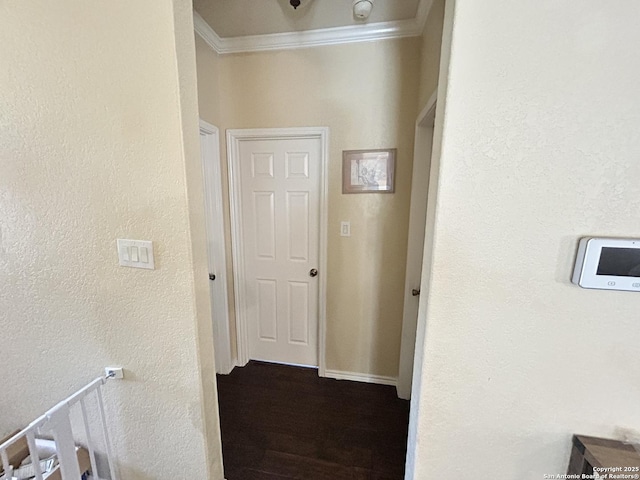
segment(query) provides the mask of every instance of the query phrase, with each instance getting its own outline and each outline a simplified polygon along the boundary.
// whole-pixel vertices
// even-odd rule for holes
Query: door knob
[[[412,289],[411,294],[412,292],[412,296],[419,296],[420,294],[420,290],[418,289]]]
[[[309,275],[312,277],[316,277],[318,274],[317,268],[316,270],[315,268],[310,270]]]

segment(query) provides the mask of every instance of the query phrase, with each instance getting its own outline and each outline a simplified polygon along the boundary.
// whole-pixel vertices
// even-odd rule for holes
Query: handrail
[[[60,402],[32,421],[29,425],[0,444],[0,464],[3,470],[3,475],[0,479],[11,480],[14,469],[9,463],[8,448],[25,438],[27,443],[36,480],[44,479],[36,446],[35,435],[45,430],[53,435],[62,480],[79,480],[81,475],[77,452],[71,428],[70,409],[79,403],[81,410],[92,473],[97,478],[95,453],[89,429],[85,398],[95,391],[98,402],[98,409],[106,451],[109,470],[111,480],[117,480],[112,460],[111,447],[108,435],[101,388],[114,373],[107,376],[100,376],[79,390]]]

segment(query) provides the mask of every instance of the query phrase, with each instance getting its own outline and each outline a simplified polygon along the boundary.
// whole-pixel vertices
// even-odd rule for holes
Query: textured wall
[[[109,383],[106,393],[110,427],[122,479],[208,478],[206,453],[214,478],[221,478],[215,445],[207,450],[205,431],[212,439],[217,435],[215,419],[203,413],[203,390],[215,396],[213,381],[199,376],[198,347],[203,359],[212,362],[211,338],[202,322],[209,314],[206,280],[195,280],[203,253],[202,232],[195,226],[202,209],[194,160],[198,162],[194,63],[193,48],[190,2],[182,0],[95,3],[76,0],[53,1],[1,2],[0,7],[0,174],[0,329],[3,341],[0,383],[6,387],[0,401],[0,434],[22,425],[101,372],[105,365],[123,365],[127,370],[128,381]],[[115,245],[116,237],[154,240],[157,270],[149,271],[118,267]],[[212,376],[213,363],[202,368]],[[183,126],[194,130],[183,138]]]
[[[328,282],[327,301],[327,369],[397,377],[400,342],[413,146],[413,133],[417,106],[420,39],[407,39],[353,44],[288,51],[221,56],[222,128],[242,128],[316,126],[330,126]],[[341,173],[342,150],[398,147],[396,194],[343,195]],[[348,238],[338,236],[341,220],[351,220],[352,236]]]
[[[638,192],[640,137],[640,97],[637,93],[640,58],[631,46],[640,44],[640,4],[631,0],[609,3],[587,0],[522,2],[457,0],[453,18],[453,38],[445,109],[435,133],[443,132],[437,208],[429,220],[436,230],[427,305],[426,334],[418,420],[417,479],[442,478],[472,479],[483,478],[536,479],[566,471],[571,433],[621,436],[621,429],[640,426],[637,348],[640,338],[637,322],[640,297],[634,293],[584,290],[569,283],[578,240],[582,235],[640,237]]]

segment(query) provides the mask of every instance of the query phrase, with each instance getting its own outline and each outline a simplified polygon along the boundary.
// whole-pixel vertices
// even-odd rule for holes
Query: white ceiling
[[[353,0],[302,0],[302,5],[295,10],[290,6],[289,0],[193,0],[194,8],[221,38],[277,33],[302,31],[391,21],[415,19],[418,14],[418,6],[421,0],[374,0],[374,6],[370,17],[364,22],[354,18],[352,7]]]

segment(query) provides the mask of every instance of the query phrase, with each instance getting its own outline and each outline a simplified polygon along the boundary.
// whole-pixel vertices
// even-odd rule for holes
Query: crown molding
[[[218,53],[220,53],[223,46],[223,40],[200,15],[194,9],[193,12],[194,30],[212,49]]]
[[[222,39],[223,44],[219,53],[234,53],[305,48],[312,47],[351,43],[414,36],[419,36],[421,32],[418,24],[415,19],[348,26],[293,32],[236,37],[230,37]]]
[[[294,49],[388,39],[417,36],[422,35],[426,22],[434,0],[420,0],[418,7],[416,18],[412,19],[337,27],[294,32],[221,38],[201,16],[194,9],[194,29],[208,45],[218,53],[223,54]]]

